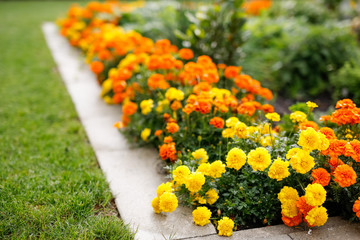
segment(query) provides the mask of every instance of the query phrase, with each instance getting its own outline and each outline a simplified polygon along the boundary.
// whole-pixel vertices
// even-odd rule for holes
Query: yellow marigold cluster
[[[273,163],[269,169],[268,176],[273,179],[277,179],[275,180],[280,181],[282,180],[290,175],[289,168],[289,162],[281,160],[280,158],[277,158]]]
[[[254,150],[250,151],[247,157],[248,157],[248,163],[252,168],[255,171],[260,170],[258,171],[262,171],[264,170],[270,165],[271,161],[271,156],[268,151],[264,148],[263,147],[259,147]]]
[[[290,158],[290,163],[292,167],[295,171],[299,173],[304,174],[308,172],[315,166],[315,163],[314,158],[309,154],[311,153],[302,149],[296,148],[292,148],[294,149],[290,149],[286,156],[288,158]]]
[[[198,207],[192,212],[193,218],[195,224],[200,226],[204,226],[209,223],[210,223],[211,213],[211,211],[206,207]]]
[[[201,163],[197,169],[196,172],[199,172],[205,175],[205,176],[209,176],[210,166],[210,164],[208,163]]]
[[[235,131],[231,128],[227,128],[223,130],[222,133],[222,137],[225,138],[233,138],[235,135]]]
[[[193,152],[192,151],[192,155],[194,158],[195,159],[201,162],[202,163],[203,163],[207,162],[209,158],[207,153],[205,149],[203,148],[201,148],[197,150]]]
[[[220,178],[222,174],[226,172],[225,165],[226,164],[223,164],[221,160],[217,160],[212,163],[211,163],[209,168],[208,175],[213,178]]]
[[[149,136],[150,136],[151,133],[151,129],[147,128],[146,128],[141,132],[141,136],[142,140],[147,141]]]
[[[176,196],[172,191],[172,184],[169,182],[165,183],[167,184],[162,183],[157,189],[157,196],[153,199],[151,203],[155,213],[167,212],[171,212],[175,210],[176,209],[178,205],[178,201]]]
[[[329,142],[325,135],[321,133],[310,127],[309,127],[305,130],[301,131],[299,138],[298,143],[304,150],[311,151],[315,149],[322,150],[326,150],[329,146]]]
[[[304,112],[298,111],[296,111],[290,114],[290,120],[291,118],[292,122],[297,123],[301,123],[306,121],[307,120],[307,116]]]
[[[215,189],[211,189],[207,191],[206,194],[205,193],[207,203],[211,205],[215,203],[219,197],[219,196],[216,190]]]
[[[316,207],[310,210],[305,218],[309,225],[314,226],[320,226],[324,225],[327,221],[328,218],[327,209],[322,206],[318,207]]]
[[[184,99],[184,93],[182,91],[172,87],[170,89],[169,88],[165,94],[166,99],[168,99],[170,101],[176,100],[180,101]]]
[[[236,117],[231,117],[227,119],[226,122],[226,127],[231,128],[235,127],[235,126],[239,121],[240,120]]]
[[[235,134],[237,137],[242,139],[243,138],[247,138],[248,135],[247,126],[245,123],[239,121],[235,124],[234,129]]]
[[[200,191],[205,182],[205,178],[203,173],[199,172],[194,172],[190,174],[187,181],[186,182],[186,186],[189,191],[193,193]]]
[[[234,226],[234,221],[231,219],[227,217],[223,217],[218,223],[218,227],[217,228],[219,232],[217,233],[221,236],[228,236],[228,237],[232,235]]]
[[[147,99],[149,100],[145,100],[141,101],[140,106],[142,114],[146,115],[151,112],[151,111],[153,107],[153,100],[151,99]]]
[[[306,103],[306,104],[311,110],[319,106],[315,103],[310,101],[309,101],[307,102]]]
[[[172,186],[171,182],[168,182],[164,184],[163,182],[162,184],[158,186],[157,191],[157,196],[159,197],[165,192],[172,192]]]
[[[274,112],[275,113],[268,113],[264,116],[271,121],[276,122],[280,121],[280,116],[279,114]]]
[[[226,159],[226,164],[228,168],[232,168],[236,170],[239,170],[246,162],[246,155],[244,151],[238,148],[232,148],[228,153]]]
[[[305,189],[305,199],[308,204],[312,206],[319,206],[323,204],[325,202],[326,198],[326,191],[322,185],[318,183],[313,183],[315,184],[309,184]]]
[[[182,185],[180,184],[185,184],[190,173],[190,169],[186,166],[182,165],[183,166],[178,166],[172,173],[174,181],[176,181],[177,184]]]
[[[278,195],[278,199],[279,199],[281,203],[282,213],[285,216],[290,218],[294,217],[298,215],[298,209],[296,205],[296,201],[300,198],[296,189],[290,187],[284,186]]]

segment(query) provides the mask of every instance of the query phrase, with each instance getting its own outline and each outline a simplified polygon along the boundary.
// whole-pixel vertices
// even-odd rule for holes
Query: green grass
[[[108,185],[98,165],[94,154],[68,94],[60,78],[41,31],[42,21],[53,21],[66,12],[71,2],[44,2],[0,2],[0,9],[0,184],[0,239],[133,239],[133,235],[118,217]]]

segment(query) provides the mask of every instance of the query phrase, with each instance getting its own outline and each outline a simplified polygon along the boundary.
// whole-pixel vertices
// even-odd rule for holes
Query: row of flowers
[[[360,215],[360,185],[358,179],[360,156],[360,109],[349,99],[338,101],[334,112],[315,123],[313,111],[317,106],[314,102],[293,106],[291,114],[280,117],[269,103],[273,97],[272,92],[250,76],[242,73],[240,66],[228,66],[214,63],[209,56],[201,56],[195,59],[191,49],[179,49],[166,39],[154,41],[133,31],[126,31],[117,25],[123,11],[128,11],[132,6],[116,3],[101,3],[91,2],[86,7],[74,6],[70,8],[67,17],[58,21],[63,36],[67,37],[72,45],[81,49],[102,87],[101,95],[108,104],[122,104],[123,115],[121,121],[115,124],[125,135],[142,145],[149,144],[158,147],[160,156],[167,164],[170,181],[159,186],[152,204],[155,213],[169,213],[175,210],[179,203],[194,207],[193,218],[195,224],[203,226],[213,221],[220,235],[231,237],[233,230],[257,226],[275,224],[281,220],[288,226],[302,225],[309,227],[321,226],[328,220],[328,214],[339,214],[353,220]]]

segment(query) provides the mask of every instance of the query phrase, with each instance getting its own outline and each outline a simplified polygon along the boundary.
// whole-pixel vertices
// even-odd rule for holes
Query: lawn
[[[117,213],[109,187],[101,170],[69,96],[56,69],[55,64],[46,45],[41,29],[42,21],[55,21],[57,17],[65,13],[71,2],[0,2],[0,9],[0,96],[0,239],[29,239],[33,238],[52,239],[133,239],[133,235],[127,226],[123,224]]]

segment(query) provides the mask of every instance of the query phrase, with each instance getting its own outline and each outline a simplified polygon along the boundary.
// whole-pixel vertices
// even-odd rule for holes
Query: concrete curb
[[[165,177],[157,172],[157,165],[160,161],[155,150],[145,148],[137,149],[131,148],[124,137],[112,125],[121,118],[121,108],[117,105],[107,106],[99,96],[101,90],[88,66],[84,63],[81,53],[70,46],[65,38],[59,35],[57,27],[54,23],[44,23],[42,27],[48,46],[58,67],[59,72],[70,95],[93,148],[101,168],[104,172],[112,193],[115,198],[117,208],[125,223],[129,223],[137,230],[136,239],[189,239],[208,240],[225,239],[217,235],[214,226],[210,224],[203,227],[196,226],[192,220],[191,209],[179,206],[176,211],[170,214],[155,214],[150,203],[155,196],[158,185],[165,181]],[[282,225],[252,229],[234,232],[233,236],[227,239],[264,239],[268,240],[275,239],[337,239],[341,240],[352,239],[360,239],[360,224],[349,224],[349,223],[337,217],[329,219],[325,226],[313,230],[311,235],[304,231]]]

